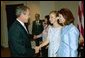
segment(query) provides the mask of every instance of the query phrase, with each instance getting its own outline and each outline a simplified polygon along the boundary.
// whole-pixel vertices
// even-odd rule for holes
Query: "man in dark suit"
[[[27,23],[30,16],[30,10],[27,6],[21,5],[22,6],[18,6],[16,10],[16,14],[17,18],[15,22],[13,23],[9,30],[9,40],[8,44],[9,42],[9,47],[11,52],[11,56],[14,57],[32,57],[36,54],[34,53],[38,53],[36,52],[38,51],[31,48],[31,44],[30,35],[26,28],[25,24],[23,23]]]
[[[34,35],[38,35],[42,33],[43,29],[43,23],[41,19],[40,21],[40,14],[35,14],[35,21],[33,21],[32,28],[32,34]],[[39,42],[43,39],[39,38],[35,40],[37,47],[39,44]]]

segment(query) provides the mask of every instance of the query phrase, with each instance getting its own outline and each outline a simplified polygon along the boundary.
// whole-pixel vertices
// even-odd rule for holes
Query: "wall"
[[[44,19],[44,16],[49,14],[50,11],[55,10],[55,1],[40,1],[40,10],[41,18]]]

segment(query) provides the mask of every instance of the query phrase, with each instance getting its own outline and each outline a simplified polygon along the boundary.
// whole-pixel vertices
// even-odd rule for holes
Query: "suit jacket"
[[[29,33],[27,33],[23,26],[16,20],[10,28],[9,31],[9,46],[11,53],[12,56],[15,57],[33,57],[35,52],[34,49],[31,48],[31,42]]]
[[[72,24],[66,26],[62,29],[61,33],[62,31],[61,36],[61,41],[59,49],[57,53],[59,57],[77,57],[78,52],[77,49],[78,49],[78,45],[79,33],[78,29]]]
[[[38,24],[36,21],[37,20],[33,21],[32,30],[32,34],[35,35],[39,35],[41,32],[42,34],[42,32],[44,28],[43,29],[43,24],[41,20],[40,19]]]

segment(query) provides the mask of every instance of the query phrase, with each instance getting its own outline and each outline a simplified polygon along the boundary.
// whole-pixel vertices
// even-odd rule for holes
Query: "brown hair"
[[[47,21],[48,26],[50,23],[49,19],[49,15],[46,15],[45,18]]]
[[[17,5],[16,12],[16,16],[18,17],[22,14],[20,13],[25,13],[23,12],[28,11],[26,10],[31,8],[28,7],[23,5],[19,5],[18,7]]]
[[[57,12],[61,14],[62,14],[65,20],[64,25],[69,25],[69,24],[74,22],[74,17],[72,13],[69,9],[65,8],[63,8],[59,11]]]

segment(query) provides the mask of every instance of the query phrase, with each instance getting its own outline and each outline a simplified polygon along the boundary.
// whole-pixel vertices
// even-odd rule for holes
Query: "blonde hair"
[[[48,14],[50,14],[54,13],[57,18],[58,14],[58,11],[52,11]]]

